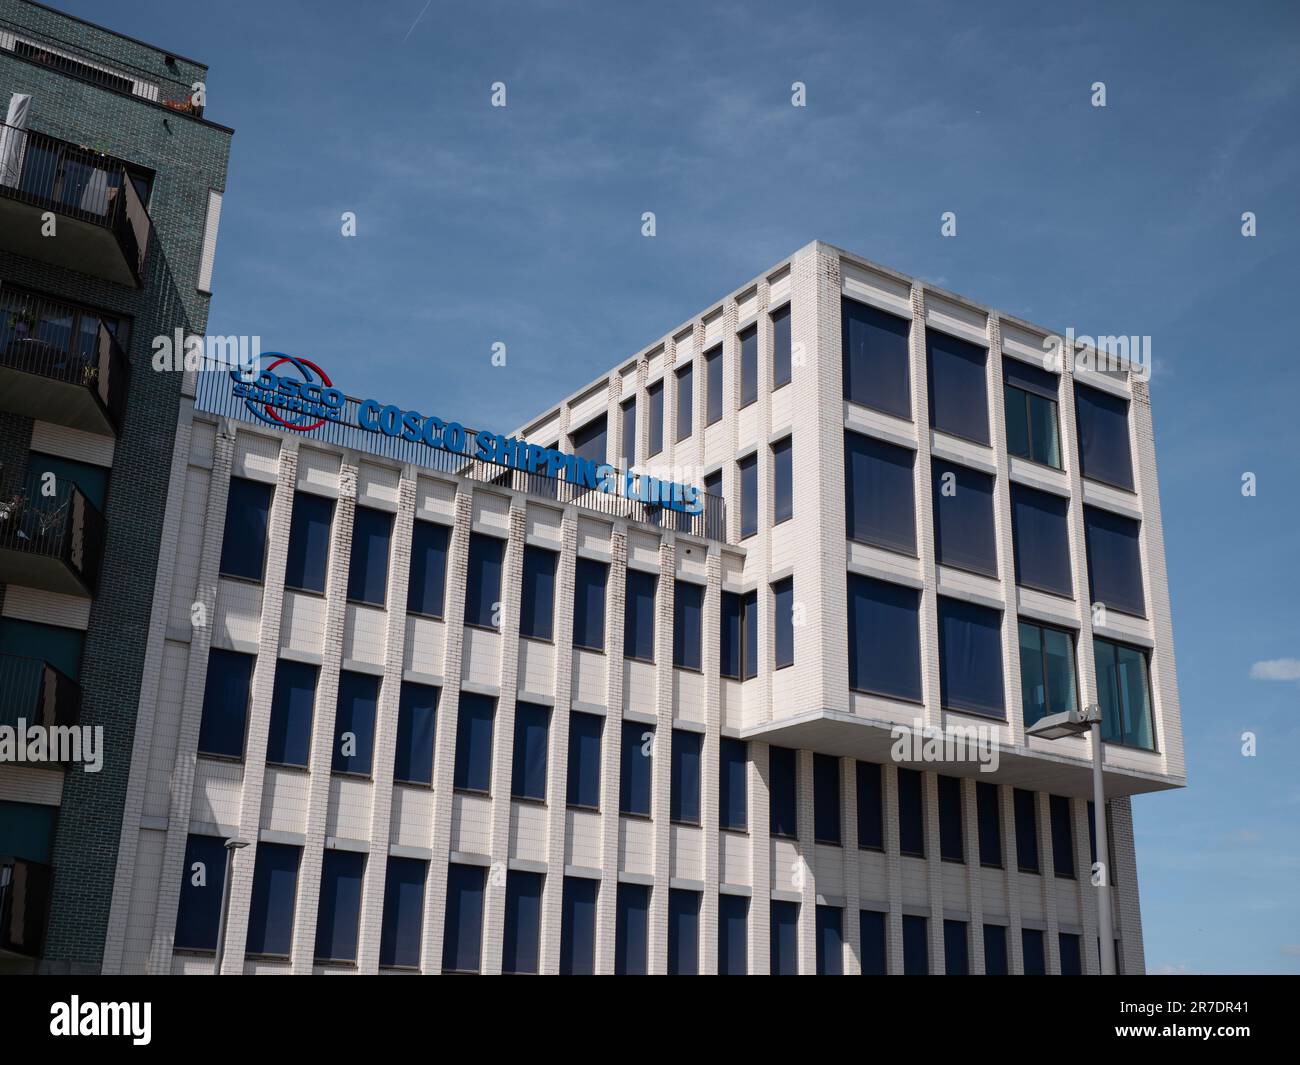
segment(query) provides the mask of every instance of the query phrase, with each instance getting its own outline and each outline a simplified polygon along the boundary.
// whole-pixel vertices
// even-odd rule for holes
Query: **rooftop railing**
[[[380,456],[481,482],[492,483],[565,504],[572,504],[607,516],[623,518],[708,539],[726,541],[725,499],[701,491],[702,511],[688,515],[656,501],[644,501],[617,491],[604,491],[541,473],[530,473],[497,463],[475,459],[425,444],[362,429],[357,423],[358,400],[348,396],[338,420],[327,420],[309,431],[312,438],[337,446]],[[234,396],[229,368],[209,359],[208,367],[196,375],[196,406],[203,411],[265,426],[266,420],[253,413],[244,399]],[[466,429],[466,438],[473,440],[474,430]],[[618,487],[622,487],[623,474],[617,476]]]
[[[193,83],[153,70],[145,70],[114,57],[104,56],[81,44],[61,40],[43,31],[37,32],[7,20],[0,19],[0,50],[74,78],[154,102],[196,117],[202,117],[203,107],[192,102],[194,94]]]

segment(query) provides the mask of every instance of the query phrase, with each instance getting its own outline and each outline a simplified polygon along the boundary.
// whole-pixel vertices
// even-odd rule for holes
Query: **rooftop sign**
[[[331,424],[350,425],[364,431],[478,461],[561,480],[581,488],[614,495],[688,515],[702,514],[705,496],[697,486],[663,480],[553,448],[544,447],[513,436],[466,428],[462,423],[371,399],[352,403],[315,362],[277,352],[264,355],[264,370],[229,369],[231,395],[242,402],[253,418],[282,430],[309,433]]]

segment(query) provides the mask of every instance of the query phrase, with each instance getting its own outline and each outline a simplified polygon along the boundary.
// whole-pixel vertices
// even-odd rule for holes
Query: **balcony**
[[[45,495],[41,481],[31,480],[24,485],[0,485],[0,583],[13,584],[84,597],[93,595],[97,584],[106,532],[103,516],[75,485],[65,479],[55,484],[53,495]]]
[[[0,287],[0,409],[46,421],[104,435],[120,434],[125,411],[129,376],[128,359],[105,320],[98,314],[11,288]]]
[[[141,285],[152,224],[126,162],[35,131],[0,124],[0,247],[23,256],[132,287]],[[48,236],[44,213],[54,212],[54,233]]]
[[[59,726],[75,726],[79,721],[81,690],[77,683],[44,660],[0,653],[0,726],[16,727],[19,720],[47,728]]]
[[[24,859],[0,855],[0,957],[39,958],[42,949],[52,890],[53,871],[50,866]]]

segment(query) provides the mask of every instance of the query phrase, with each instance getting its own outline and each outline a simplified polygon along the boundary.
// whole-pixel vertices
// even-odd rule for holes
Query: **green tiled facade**
[[[148,205],[153,232],[140,289],[29,259],[8,250],[0,233],[0,287],[14,285],[53,298],[95,307],[130,319],[130,379],[125,418],[116,443],[105,514],[108,529],[99,587],[92,603],[81,668],[82,724],[104,728],[103,769],[94,775],[75,767],[64,772],[61,808],[53,852],[53,899],[40,972],[98,971],[108,921],[145,653],[181,386],[178,372],[155,373],[150,364],[153,338],[181,329],[202,335],[206,330],[210,297],[197,291],[209,190],[224,191],[232,131],[207,120],[81,78],[6,50],[0,37],[0,109],[16,91],[33,97],[28,128],[147,167],[156,173]],[[0,0],[0,34],[16,30],[67,52],[90,56],[172,86],[206,80],[206,67],[168,53],[25,0]],[[6,477],[23,474],[32,433],[33,419],[0,411],[0,467]]]

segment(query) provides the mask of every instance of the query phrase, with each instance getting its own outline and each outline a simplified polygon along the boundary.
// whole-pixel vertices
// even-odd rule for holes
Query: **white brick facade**
[[[235,860],[225,971],[311,971],[321,865],[326,848],[367,852],[355,969],[378,971],[387,855],[428,859],[420,970],[440,971],[448,862],[543,873],[540,971],[559,971],[563,877],[597,878],[596,971],[614,971],[617,883],[649,885],[649,971],[667,971],[669,888],[700,892],[699,971],[717,971],[719,893],[748,896],[749,972],[768,972],[770,900],[799,902],[799,971],[815,971],[815,906],[843,908],[844,973],[861,972],[858,909],[887,911],[888,971],[902,973],[904,914],[927,917],[930,972],[944,971],[943,920],[967,921],[971,972],[984,972],[983,924],[1005,925],[1011,972],[1022,971],[1021,928],[1042,929],[1049,972],[1060,972],[1057,932],[1081,934],[1085,972],[1097,972],[1095,890],[1087,882],[1088,741],[1026,739],[1021,710],[1017,617],[1026,616],[1075,630],[1079,698],[1094,703],[1093,631],[1150,649],[1155,751],[1107,746],[1121,971],[1142,971],[1142,943],[1129,794],[1183,785],[1185,777],[1147,385],[1089,375],[1092,386],[1129,395],[1134,494],[1081,479],[1069,374],[1060,392],[1062,472],[1023,462],[1006,454],[1001,354],[1039,360],[1046,333],[819,243],[812,243],[524,428],[529,441],[569,449],[569,433],[605,412],[611,460],[625,453],[619,404],[636,395],[638,458],[647,452],[647,387],[664,381],[663,452],[641,466],[693,484],[719,469],[728,506],[726,542],[709,541],[517,492],[187,409],[178,438],[168,525],[178,536],[162,553],[154,617],[166,616],[140,715],[105,971],[211,972],[212,956],[172,950],[187,835],[226,835],[301,846],[291,957],[282,961],[244,957],[255,848]],[[924,767],[926,859],[899,854],[897,770],[888,757],[893,723],[943,725],[936,600],[939,593],[1000,608],[1007,721],[997,726],[1001,768],[983,776],[970,764]],[[1139,518],[1148,620],[1115,616],[1095,630],[1089,605],[1082,506],[1071,505],[1069,535],[1075,595],[1071,602],[1016,587],[1009,488],[1015,480]],[[923,706],[850,691],[846,659],[847,573],[870,575],[919,589]],[[900,555],[845,539],[843,437],[846,428],[914,449],[918,557]],[[912,319],[910,423],[842,400],[840,302],[843,295]],[[932,454],[994,475],[998,578],[980,578],[935,564],[930,476]],[[987,346],[990,447],[929,429],[925,325]],[[256,653],[245,757],[239,765],[196,756],[209,647]],[[275,484],[265,578],[259,586],[217,576],[231,473]],[[265,756],[276,659],[293,658],[320,666],[308,770],[268,767]],[[372,774],[364,781],[330,773],[335,698],[340,669],[382,675]],[[283,589],[294,489],[336,497],[326,596]],[[403,679],[439,686],[432,788],[393,783],[398,690]],[[345,600],[353,513],[358,502],[394,513],[386,610]],[[404,613],[414,519],[451,524],[444,622]],[[460,691],[495,697],[491,797],[452,789]],[[470,531],[506,537],[500,634],[462,625]],[[545,804],[510,800],[515,701],[552,706]],[[604,715],[600,811],[565,808],[569,710]],[[721,593],[759,593],[759,676],[744,682],[719,677]],[[524,544],[559,551],[553,641],[518,639]],[[655,726],[650,819],[619,817],[619,740],[623,719]],[[604,655],[573,648],[574,560],[581,555],[609,563]],[[628,567],[659,574],[654,664],[622,658],[625,582]],[[670,744],[673,727],[702,733],[700,826],[670,824]],[[719,830],[718,750],[722,736],[749,741],[748,832]],[[702,672],[673,669],[673,578],[705,584]],[[798,839],[773,839],[769,834],[769,744],[798,749]],[[813,842],[813,753],[841,759],[842,846]],[[884,852],[858,849],[853,760],[883,763]],[[965,865],[941,861],[937,768],[961,779]],[[1003,869],[979,865],[975,779],[1000,785]],[[1017,871],[1012,788],[1036,790],[1041,875]],[[489,875],[483,909],[481,971],[501,971],[505,882]],[[774,669],[772,582],[794,578],[794,665]],[[1069,796],[1077,880],[1054,877],[1048,793]],[[793,519],[773,526],[773,442],[793,438]],[[771,311],[790,302],[793,380],[773,388]],[[757,453],[759,532],[741,541],[738,460]],[[741,409],[738,332],[758,323],[758,401]],[[704,352],[723,344],[725,397],[721,421],[706,427]],[[676,440],[676,372],[694,365],[691,434]],[[202,604],[207,624],[192,625],[193,603]]]

